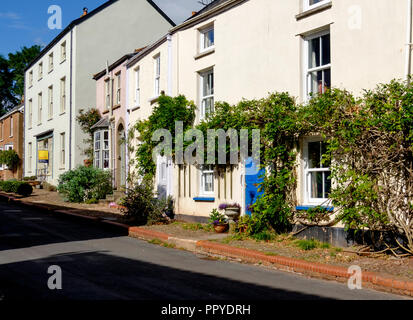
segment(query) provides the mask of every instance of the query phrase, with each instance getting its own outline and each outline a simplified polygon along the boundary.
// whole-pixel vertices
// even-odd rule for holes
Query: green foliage
[[[296,246],[303,250],[307,251],[312,250],[318,248],[324,249],[328,249],[332,247],[331,246],[329,243],[323,243],[318,241],[314,239],[309,239],[311,240],[297,240],[294,242]]]
[[[88,167],[80,166],[75,169],[67,172],[63,174],[59,177],[58,192],[64,197],[65,201],[81,203],[93,199],[104,199],[106,195],[112,193],[111,177],[110,173],[93,167]]]
[[[49,183],[45,182],[43,182],[42,185],[43,189],[47,190],[48,191],[54,192],[57,191],[57,187]]]
[[[258,241],[270,241],[275,239],[275,234],[266,230],[258,233],[252,234],[251,237],[252,238]]]
[[[213,225],[218,225],[227,224],[228,222],[228,221],[225,215],[221,213],[216,209],[213,209],[209,217],[209,222]]]
[[[155,197],[153,182],[148,179],[144,179],[141,183],[136,184],[133,189],[129,189],[126,196],[122,200],[122,205],[127,209],[122,209],[126,217],[132,219],[136,223],[140,225],[160,223],[168,222],[164,212],[167,208],[168,204],[166,200],[160,200]]]
[[[88,138],[84,140],[85,143],[88,147],[82,152],[87,156],[89,160],[93,160],[93,154],[94,156],[93,147],[93,133],[92,126],[101,120],[101,116],[98,110],[94,108],[84,111],[83,109],[79,110],[79,114],[76,119],[80,126],[82,131],[88,135]]]
[[[26,182],[14,180],[9,180],[7,181],[0,181],[0,190],[5,192],[12,193],[16,193],[26,197],[30,195],[33,191],[33,189],[31,185]]]
[[[16,169],[20,162],[20,159],[18,155],[15,150],[3,150],[5,151],[0,151],[0,164],[6,165],[9,169],[13,171]]]
[[[148,177],[149,178],[154,176],[156,171],[156,165],[153,160],[153,152],[158,142],[152,140],[153,135],[157,129],[164,129],[172,133],[172,150],[170,150],[173,159],[175,155],[176,139],[183,139],[183,136],[177,137],[175,135],[175,121],[182,121],[184,132],[192,127],[195,117],[195,107],[194,103],[189,101],[182,95],[174,98],[165,95],[161,95],[158,100],[158,102],[149,118],[146,120],[138,121],[134,127],[137,133],[137,137],[139,144],[135,152],[135,164],[138,170],[139,175]],[[135,138],[134,134],[130,132],[129,140]]]
[[[38,176],[30,176],[26,177],[23,177],[23,181],[36,181],[37,177]]]

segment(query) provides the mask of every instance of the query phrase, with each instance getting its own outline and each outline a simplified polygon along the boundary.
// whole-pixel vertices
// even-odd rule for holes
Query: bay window
[[[105,169],[109,169],[110,156],[109,155],[109,131],[107,130],[99,130],[94,133],[94,165],[96,168]]]

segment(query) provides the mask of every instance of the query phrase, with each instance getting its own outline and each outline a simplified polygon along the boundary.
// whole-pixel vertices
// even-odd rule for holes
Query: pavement
[[[402,296],[365,289],[359,290],[350,290],[347,285],[335,282],[309,278],[256,265],[236,263],[227,260],[212,258],[209,254],[168,248],[130,237],[127,234],[135,232],[135,236],[142,237],[147,230],[136,228],[125,229],[120,225],[112,222],[98,223],[93,219],[80,219],[75,216],[60,214],[41,208],[23,206],[10,202],[0,202],[0,300],[65,300],[69,299],[84,300],[270,300],[387,300],[407,298]],[[60,267],[62,271],[62,290],[50,290],[47,284],[49,279],[48,268],[53,265]],[[146,234],[148,236],[165,241],[173,240],[163,234]]]

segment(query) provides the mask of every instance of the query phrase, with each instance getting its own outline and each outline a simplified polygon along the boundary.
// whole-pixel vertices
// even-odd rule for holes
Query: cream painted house
[[[25,133],[24,176],[34,176],[53,184],[57,184],[59,175],[84,163],[86,156],[83,152],[85,148],[84,140],[86,136],[81,130],[76,120],[80,110],[96,107],[96,84],[92,77],[106,66],[107,61],[110,65],[121,56],[154,41],[167,31],[174,23],[156,5],[152,0],[109,0],[89,13],[73,21],[50,43],[44,48],[40,54],[28,67],[25,72],[25,95],[27,102],[25,109]]]
[[[348,89],[357,95],[381,82],[387,82],[394,78],[403,79],[410,74],[411,12],[411,1],[365,0],[263,0],[217,0],[180,25],[171,29],[165,38],[148,49],[145,55],[128,66],[128,105],[130,116],[129,124],[148,116],[151,109],[156,75],[156,55],[161,55],[161,69],[160,78],[162,90],[174,97],[181,93],[198,104],[197,122],[208,112],[212,110],[214,101],[222,101],[235,104],[243,98],[250,99],[266,97],[269,92],[286,91],[295,96],[299,102],[305,102],[311,92],[322,92],[325,87],[336,87]],[[236,168],[218,177],[209,167],[202,170],[188,166],[180,170],[175,167],[172,173],[171,185],[167,187],[175,197],[177,213],[188,218],[205,220],[211,210],[223,202],[239,202],[242,207],[242,212],[246,212],[249,203],[256,195],[247,194],[249,178],[243,163]],[[299,180],[297,192],[299,209],[327,203],[330,186],[328,179],[329,169],[310,165],[309,158],[318,156],[323,149],[322,137],[302,137],[298,162]],[[141,95],[132,94],[139,88]],[[140,97],[139,104],[134,100],[136,96]]]

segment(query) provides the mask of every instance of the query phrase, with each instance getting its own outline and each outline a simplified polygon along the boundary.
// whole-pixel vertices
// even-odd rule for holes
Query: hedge
[[[32,187],[29,183],[21,181],[13,180],[10,180],[6,181],[0,181],[0,190],[5,192],[12,193],[16,193],[23,196],[28,196],[33,193],[33,189]]]

